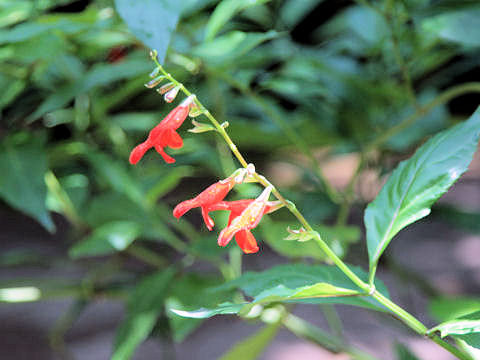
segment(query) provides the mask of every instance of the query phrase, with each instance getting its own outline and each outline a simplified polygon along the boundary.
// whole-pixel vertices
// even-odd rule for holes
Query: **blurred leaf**
[[[272,341],[274,339],[280,328],[281,322],[267,324],[261,329],[249,336],[245,339],[237,343],[218,359],[220,360],[255,360],[264,352],[266,348]]]
[[[480,307],[480,298],[468,297],[444,297],[440,298],[436,298],[431,301],[429,305],[429,311],[436,320],[441,321],[447,321],[464,316],[468,314],[478,310]]]
[[[438,325],[427,332],[430,333],[439,332],[442,338],[449,335],[462,340],[466,342],[467,344],[476,348],[480,348],[480,311],[476,311],[453,320],[448,321]]]
[[[144,43],[147,47],[157,50],[160,63],[162,64],[172,35],[175,30],[179,17],[183,7],[182,2],[174,0],[115,0],[115,4],[118,12],[134,35]]]
[[[55,226],[46,207],[46,200],[47,190],[44,178],[47,168],[47,160],[44,147],[34,141],[29,141],[29,143],[20,145],[14,145],[4,139],[0,145],[0,174],[0,197],[4,200],[11,206],[21,211],[34,218],[44,226],[47,230],[51,232],[55,231]]]
[[[29,1],[15,0],[5,1],[5,0],[0,3],[0,27],[3,27],[15,24],[24,20],[30,15],[33,8],[33,3]]]
[[[0,98],[0,111],[6,107],[18,97],[26,87],[26,82],[21,79],[17,79],[6,76],[0,73],[0,87],[2,90],[2,95]]]
[[[125,60],[120,63],[112,64],[98,64],[94,66],[81,78],[76,81],[64,84],[44,100],[36,110],[26,119],[30,122],[34,121],[46,113],[63,107],[69,103],[77,95],[86,92],[98,86],[104,86],[120,80],[134,77],[142,74],[146,74],[151,68],[150,62],[145,59],[132,59]]]
[[[323,265],[314,266],[301,264],[288,264],[275,266],[263,272],[246,272],[240,277],[213,289],[219,291],[232,290],[237,288],[243,290],[246,295],[253,298],[252,302],[240,304],[223,303],[212,309],[201,309],[194,311],[174,311],[181,316],[199,318],[204,318],[223,313],[238,313],[247,314],[255,304],[267,304],[273,302],[286,302],[315,304],[326,303],[345,304],[363,307],[379,311],[386,311],[383,306],[370,297],[360,296],[355,296],[358,292],[358,287],[352,282],[336,267]],[[350,267],[360,278],[366,280],[368,275],[358,268]],[[388,292],[383,284],[378,281],[375,286],[380,292],[388,296]]]
[[[429,17],[422,21],[421,26],[423,31],[437,37],[450,41],[458,43],[465,46],[480,46],[480,9],[477,2],[477,8],[473,7],[462,10],[454,11],[450,11],[446,13],[431,17]]]
[[[127,314],[117,330],[112,357],[111,360],[123,360],[130,359],[138,345],[146,339],[154,327],[158,317],[163,310],[164,304],[164,300],[167,295],[168,288],[174,275],[173,269],[168,269],[153,274],[146,277],[141,280],[130,297],[127,306]]]
[[[253,32],[247,33],[239,31],[232,31],[213,40],[207,43],[200,44],[192,49],[192,54],[202,58],[206,61],[213,64],[220,64],[228,61],[232,61],[248,52],[262,43],[280,36],[280,33],[271,30],[265,33],[255,33]]]
[[[105,154],[98,152],[93,152],[88,154],[87,158],[94,168],[97,175],[98,175],[105,181],[116,191],[119,193],[123,193],[133,201],[139,204],[144,204],[144,195],[139,185],[138,181],[131,177],[131,173],[126,170],[126,161],[124,162],[117,161],[113,159]]]
[[[291,28],[295,26],[303,19],[318,5],[325,0],[304,0],[300,1],[296,0],[286,0],[283,5],[280,11],[280,16],[285,25]]]
[[[141,233],[141,227],[138,223],[131,221],[118,221],[105,224],[95,229],[91,235],[77,243],[69,250],[69,255],[74,258],[89,256],[105,255],[125,250]]]
[[[270,247],[280,254],[287,257],[292,258],[308,257],[318,260],[325,260],[326,256],[316,243],[312,241],[301,242],[295,241],[287,241],[283,239],[288,235],[286,228],[292,224],[285,222],[268,222],[262,221],[261,226],[262,235]],[[335,253],[340,257],[344,256],[349,245],[354,242],[358,241],[360,237],[360,233],[359,228],[352,226],[333,227],[316,225],[315,228],[321,235],[324,241],[326,241]]]
[[[233,17],[238,13],[247,8],[253,6],[265,3],[271,0],[222,0],[216,7],[211,16],[206,26],[205,33],[205,41],[211,41],[222,27]]]
[[[421,146],[411,158],[400,163],[388,180],[375,200],[367,206],[364,219],[367,232],[367,241],[371,272],[374,274],[379,258],[395,234],[406,226],[428,215],[432,204],[466,171],[476,149],[480,132],[480,109],[478,109],[469,120],[457,125],[450,129],[440,133]]]
[[[455,226],[466,230],[475,233],[480,233],[480,213],[462,210],[454,207],[442,204],[434,207],[434,215],[439,216],[442,220],[447,222]]]
[[[208,291],[208,288],[219,285],[220,279],[204,276],[192,273],[184,275],[173,284],[168,298],[166,302],[167,313],[173,332],[173,337],[176,342],[181,342],[194,330],[203,322],[199,319],[192,319],[176,316],[170,309],[182,310],[193,309],[203,306],[213,306],[217,304],[225,297],[223,293]]]
[[[419,360],[405,345],[398,343],[395,346],[396,360]]]

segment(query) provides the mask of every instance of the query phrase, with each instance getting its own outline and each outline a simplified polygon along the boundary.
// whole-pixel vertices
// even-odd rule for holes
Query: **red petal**
[[[247,254],[252,253],[256,253],[259,249],[255,238],[251,232],[247,230],[244,230],[237,232],[235,236],[235,239],[238,245],[243,251],[243,252]]]
[[[236,228],[237,227],[228,226],[221,231],[218,238],[218,245],[223,247],[227,245],[231,240],[233,237],[240,229]]]
[[[182,202],[175,207],[173,211],[173,215],[178,219],[191,209],[198,206],[197,202],[193,199],[191,200],[187,200]]]
[[[161,156],[162,156],[166,163],[174,163],[175,161],[175,159],[171,157],[167,154],[165,152],[161,146],[157,145],[156,144],[155,149]]]
[[[182,147],[183,145],[183,140],[177,132],[173,130],[166,130],[165,134],[166,138],[166,143],[170,148],[174,149],[178,149]]]
[[[204,207],[201,207],[202,216],[207,227],[209,231],[212,231],[214,225],[214,221],[211,218],[208,213],[208,209]]]
[[[131,151],[129,159],[129,162],[134,165],[139,162],[146,152],[151,146],[147,141],[144,142],[138,145]]]

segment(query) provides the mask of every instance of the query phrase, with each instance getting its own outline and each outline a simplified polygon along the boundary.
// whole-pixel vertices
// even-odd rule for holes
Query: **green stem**
[[[385,143],[391,138],[410,126],[423,116],[424,116],[437,106],[448,102],[452,99],[463,94],[474,92],[476,93],[480,93],[480,82],[471,82],[451,87],[440,94],[430,102],[420,107],[412,114],[393,127],[382,133],[382,135],[367,145],[364,152],[367,153]]]
[[[375,286],[364,282],[345,264],[323,240],[318,232],[316,232],[292,202],[285,199],[277,189],[264,177],[255,172],[253,175],[256,180],[265,187],[272,186],[273,188],[272,193],[297,219],[307,231],[311,232],[315,241],[324,252],[347,277],[361,289],[365,292],[365,296],[371,296],[388,309],[400,320],[419,334],[426,335],[427,329],[420,321],[403,309],[375,290]],[[224,139],[237,159],[244,168],[248,167],[248,163],[242,155],[225,130],[207,109],[203,105],[196,97],[195,102]],[[462,360],[471,360],[467,355],[440,339],[435,340],[435,342]],[[190,97],[192,93],[165,71],[156,58],[154,60],[162,73],[168,80],[178,86],[183,93]]]

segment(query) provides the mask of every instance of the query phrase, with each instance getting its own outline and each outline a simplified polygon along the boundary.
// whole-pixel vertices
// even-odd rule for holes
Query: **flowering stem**
[[[292,213],[308,232],[312,234],[315,241],[324,252],[343,273],[364,292],[364,296],[371,296],[386,308],[390,310],[396,317],[416,332],[422,335],[427,335],[427,328],[420,321],[377,291],[374,286],[361,280],[334,252],[325,242],[321,237],[319,233],[315,231],[303,215],[296,207],[294,203],[285,199],[269,180],[255,172],[253,175],[256,181],[266,187],[272,186],[272,192],[277,199]],[[231,139],[227,132],[197,98],[194,98],[195,103],[209,120],[224,139],[232,152],[243,167],[247,169],[248,163]],[[471,360],[470,356],[437,337],[431,337],[432,340],[462,360]],[[191,97],[192,93],[165,71],[154,55],[152,57],[160,71],[165,77],[169,81],[180,88],[179,89],[186,95]]]

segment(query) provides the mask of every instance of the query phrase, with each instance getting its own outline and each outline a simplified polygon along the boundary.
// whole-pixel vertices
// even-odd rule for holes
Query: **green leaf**
[[[428,331],[429,334],[436,332],[440,332],[440,335],[442,338],[450,335],[458,339],[465,341],[469,345],[476,348],[480,348],[480,310],[475,312],[471,313],[453,320],[445,322],[433,328]]]
[[[336,267],[324,265],[315,266],[300,264],[280,265],[262,272],[246,272],[241,277],[217,287],[215,291],[222,291],[240,289],[248,296],[253,298],[252,302],[240,304],[223,303],[212,309],[201,309],[194,311],[175,311],[178,315],[187,317],[202,318],[210,317],[219,314],[230,314],[234,313],[247,314],[254,305],[276,302],[288,302],[314,304],[327,303],[345,304],[363,307],[379,311],[386,311],[384,307],[371,297],[359,295],[357,286],[352,282]],[[359,268],[350,267],[361,279],[367,279],[367,274]],[[376,288],[382,293],[388,296],[388,292],[382,282],[376,282]]]
[[[141,234],[142,230],[140,224],[132,221],[115,221],[103,225],[94,230],[94,232],[89,236],[76,244],[70,249],[69,254],[71,257],[76,258],[86,256],[111,254],[117,251],[123,251]]]
[[[115,0],[115,4],[118,12],[133,34],[139,39],[148,47],[157,50],[159,61],[162,63],[169,45],[170,39],[176,27],[183,6],[182,1],[172,0]]]
[[[237,343],[223,355],[218,360],[254,360],[258,358],[275,337],[279,329],[281,323],[277,322],[278,323],[269,324],[245,339]]]
[[[418,359],[405,345],[398,343],[396,344],[395,345],[395,349],[396,359],[399,360],[418,360]]]
[[[167,315],[170,321],[170,325],[173,332],[173,337],[176,342],[181,342],[194,330],[203,323],[201,319],[194,319],[177,316],[171,309],[183,310],[199,308],[201,306],[214,306],[220,302],[227,295],[217,292],[208,291],[209,288],[220,284],[220,279],[202,276],[195,274],[186,274],[172,284],[171,290],[168,298],[166,301]]]
[[[433,317],[439,321],[446,321],[454,319],[471,313],[480,309],[480,298],[468,297],[454,297],[450,298],[446,297],[436,298],[431,301],[429,305],[429,311]]]
[[[480,46],[480,8],[478,6],[455,11],[450,11],[446,13],[435,16],[428,17],[421,23],[422,31],[445,40],[455,42],[462,45],[471,47],[473,46],[477,47]]]
[[[55,226],[46,207],[46,202],[47,190],[44,178],[47,168],[47,160],[44,148],[39,144],[33,141],[26,144],[18,145],[11,144],[8,139],[1,142],[0,147],[0,191],[0,197],[11,206],[34,218],[50,232],[55,231]]]
[[[477,110],[470,119],[436,135],[418,149],[416,153],[409,159],[400,163],[394,171],[374,201],[367,206],[364,219],[367,232],[367,241],[371,275],[373,278],[379,258],[394,236],[404,227],[428,215],[432,204],[466,171],[476,149],[480,132],[480,109]]]
[[[253,6],[265,3],[271,0],[222,0],[217,6],[211,16],[206,26],[205,35],[205,40],[208,41],[212,40],[221,28],[234,16],[238,13],[247,8]]]
[[[192,49],[192,54],[199,57],[203,58],[204,60],[213,64],[220,64],[229,61],[233,61],[251,50],[262,43],[275,38],[281,35],[277,32],[272,30],[265,33],[255,33],[253,32],[247,33],[240,31],[232,31],[209,42],[201,44]]]
[[[296,0],[286,0],[283,5],[280,11],[280,16],[283,22],[289,27],[293,27],[296,25],[312,11],[318,5],[325,0],[304,0],[300,1]]]
[[[123,360],[130,359],[138,345],[146,339],[154,327],[159,315],[163,310],[164,302],[168,288],[174,275],[174,271],[170,269],[158,272],[144,278],[136,287],[128,302],[127,309],[127,315],[117,330],[112,357],[111,360]]]

